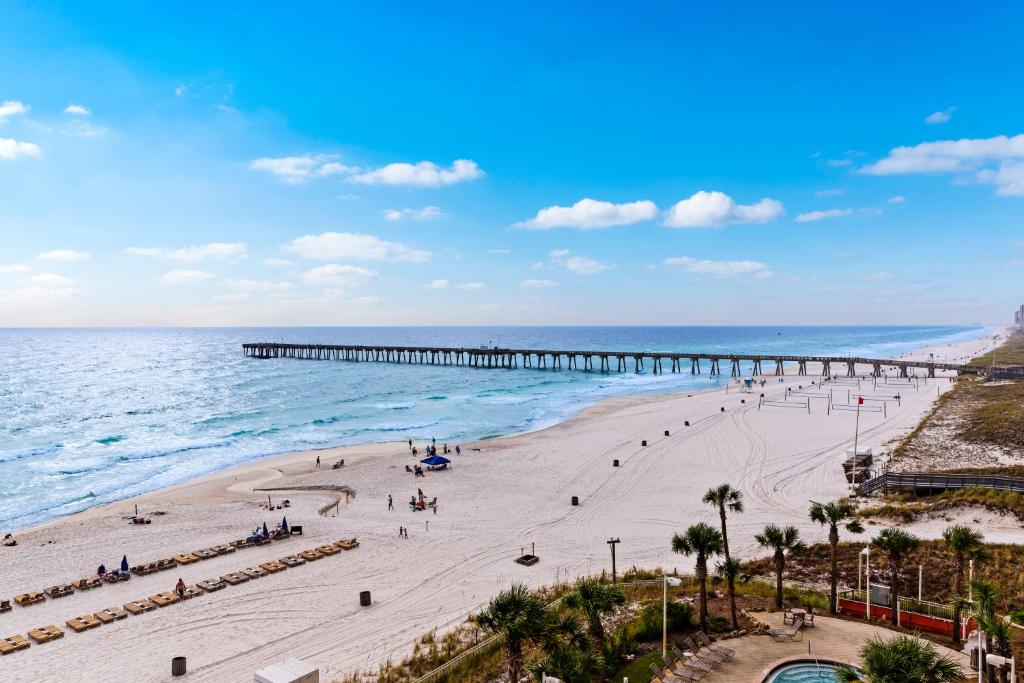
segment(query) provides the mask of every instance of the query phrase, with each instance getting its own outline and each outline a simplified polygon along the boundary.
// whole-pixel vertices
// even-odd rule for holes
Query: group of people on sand
[[[421,489],[417,489],[417,495],[411,496],[409,503],[410,510],[417,511],[423,511],[429,508],[432,508],[435,516],[437,512],[437,496],[427,503],[425,495]],[[389,497],[389,507],[390,505],[390,495]]]
[[[430,445],[426,447],[425,451],[428,456],[437,455],[436,438],[432,437]],[[442,454],[449,454],[453,452],[457,455],[461,455],[461,448],[458,444],[452,450],[448,446],[445,442],[442,447]],[[408,439],[408,447],[412,455],[417,455],[419,452],[418,448],[414,445],[412,439]]]

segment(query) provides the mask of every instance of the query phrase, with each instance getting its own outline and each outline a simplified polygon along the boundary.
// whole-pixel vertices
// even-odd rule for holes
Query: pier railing
[[[873,478],[859,485],[857,490],[862,496],[881,490],[886,493],[890,490],[919,491],[929,492],[968,488],[984,488],[1013,491],[1019,493],[1024,493],[1024,477],[1018,477],[998,475],[941,473],[916,473],[912,472],[902,473],[887,472]]]
[[[667,364],[672,373],[682,372],[688,363],[691,374],[702,374],[702,361],[712,376],[722,374],[722,364],[728,364],[731,377],[740,377],[742,364],[748,364],[752,375],[785,375],[787,367],[798,375],[808,375],[808,363],[818,364],[821,376],[858,376],[858,367],[876,377],[891,376],[888,371],[908,379],[913,371],[922,370],[931,378],[937,370],[979,374],[983,368],[961,364],[899,359],[878,359],[859,357],[734,353],[629,351],[449,347],[301,344],[260,342],[242,344],[246,357],[262,359],[289,358],[311,360],[334,360],[407,364],[451,365],[484,368],[515,368],[562,369],[613,372],[643,371],[649,362],[651,373],[662,374]]]

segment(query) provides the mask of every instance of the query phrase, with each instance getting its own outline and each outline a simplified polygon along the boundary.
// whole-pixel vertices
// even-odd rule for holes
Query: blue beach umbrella
[[[264,537],[269,537],[269,531],[266,522],[264,522],[263,525],[263,533]]]
[[[283,517],[281,527],[283,532],[288,532],[288,525],[286,517]]]
[[[121,572],[129,572],[129,564],[127,560],[126,555],[124,555],[121,562],[120,567]]]
[[[428,458],[421,460],[420,463],[428,465],[433,466],[445,464],[449,464],[451,462],[448,459],[438,455],[435,455]]]

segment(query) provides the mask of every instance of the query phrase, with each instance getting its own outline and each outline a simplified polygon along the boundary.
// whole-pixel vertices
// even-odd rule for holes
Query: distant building
[[[1024,327],[1024,305],[1022,305],[1015,311],[1014,318],[1014,322],[1017,327]]]

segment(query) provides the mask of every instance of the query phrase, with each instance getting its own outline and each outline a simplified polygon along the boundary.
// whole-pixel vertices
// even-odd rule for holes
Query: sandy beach
[[[15,682],[79,680],[169,681],[172,656],[188,657],[189,681],[248,682],[257,668],[295,656],[319,667],[324,681],[404,655],[423,632],[455,626],[513,580],[539,585],[611,569],[607,538],[620,537],[616,560],[620,571],[632,566],[690,569],[687,560],[670,552],[670,535],[699,519],[717,524],[717,514],[699,500],[707,487],[727,481],[744,492],[746,512],[731,519],[730,544],[743,558],[760,554],[752,537],[768,522],[797,525],[808,541],[823,540],[826,534],[806,517],[810,500],[828,501],[848,494],[840,463],[855,439],[853,411],[826,412],[827,398],[810,398],[811,409],[758,407],[758,395],[781,401],[787,388],[806,387],[818,378],[812,377],[767,377],[766,387],[744,394],[737,387],[670,396],[617,398],[601,402],[568,421],[540,431],[464,444],[451,469],[416,478],[405,469],[416,462],[405,443],[358,446],[291,454],[251,463],[154,493],[77,514],[18,534],[16,548],[1,547],[4,598],[92,575],[101,562],[114,567],[125,553],[132,565],[234,540],[261,523],[303,525],[304,535],[147,576],[0,614],[0,638],[50,624],[63,628],[66,619],[172,589],[179,576],[191,584],[343,538],[359,537],[360,548],[82,633],[66,632],[64,639],[0,658],[0,680]],[[948,376],[899,389],[901,404],[889,403],[886,412],[861,414],[859,446],[879,449],[909,431],[952,384]],[[988,337],[916,352],[914,356],[966,360],[993,343]],[[411,512],[407,501],[419,489],[439,502],[437,512]],[[535,543],[540,563],[524,568],[512,560]],[[137,506],[153,523],[133,526],[127,519]],[[290,499],[287,510],[262,510],[269,494],[275,504]],[[921,535],[938,536],[942,525],[922,523]],[[372,590],[373,606],[359,607],[360,590]],[[837,400],[845,401],[846,385],[835,385]],[[339,457],[346,459],[343,469],[329,468]],[[398,538],[399,526],[408,527],[408,539]]]

